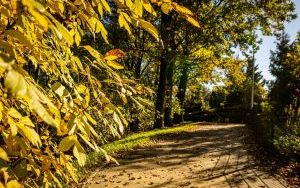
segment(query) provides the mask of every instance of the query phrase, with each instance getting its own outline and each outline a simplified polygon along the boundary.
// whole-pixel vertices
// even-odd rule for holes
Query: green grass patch
[[[138,133],[130,135],[127,137],[123,139],[107,144],[102,147],[109,154],[111,154],[122,151],[126,151],[140,146],[145,145],[152,140],[158,137],[160,137],[164,135],[178,133],[187,131],[192,129],[195,128],[195,125],[187,124],[189,125],[186,125],[174,127],[169,128],[152,130],[152,131]]]
[[[194,130],[197,126],[198,128],[198,124],[183,124],[185,125],[180,125],[168,128],[158,129],[157,129],[150,131],[137,133],[129,135],[126,137],[122,139],[103,145],[101,148],[105,150],[108,155],[114,155],[115,153],[124,152],[143,146],[149,145],[152,141],[158,138],[162,138],[164,135],[175,134],[180,134],[180,133],[189,131]],[[88,154],[86,166],[82,169],[82,168],[79,169],[79,173],[81,177],[80,179],[82,179],[84,174],[85,174],[87,169],[94,167],[104,162],[105,160],[105,156],[103,152],[92,152]]]

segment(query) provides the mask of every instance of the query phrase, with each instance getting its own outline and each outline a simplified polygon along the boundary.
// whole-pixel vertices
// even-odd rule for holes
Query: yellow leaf
[[[4,108],[3,104],[0,100],[0,121],[2,121]]]
[[[105,9],[106,10],[110,13],[111,13],[111,10],[109,5],[106,0],[101,0],[101,2]]]
[[[124,16],[124,18],[130,23],[132,23],[132,21],[130,17],[127,13],[123,12],[120,13]]]
[[[60,13],[63,13],[65,9],[63,2],[58,2],[58,8],[60,11]]]
[[[126,15],[122,13],[120,14],[119,15],[118,21],[121,28],[124,27],[131,36],[132,33],[128,23],[127,22],[128,20],[124,18],[127,18],[123,15]],[[130,20],[131,22],[131,19]]]
[[[55,32],[56,33],[58,38],[61,39],[63,37],[65,41],[66,41],[69,46],[71,46],[74,42],[73,38],[69,31],[60,23],[50,14],[46,12],[45,14],[50,18],[51,18],[52,22],[54,22],[54,23],[56,27],[51,27]]]
[[[27,47],[32,48],[33,46],[30,42],[26,36],[24,36],[24,34],[17,30],[7,30],[6,32],[5,30],[5,35],[7,35],[18,40],[20,42],[27,46]]]
[[[25,117],[21,117],[19,121],[20,124],[23,124],[31,127],[35,127],[35,126],[32,122],[30,118],[27,116]]]
[[[76,88],[79,94],[85,93],[85,92],[87,88],[85,85],[79,84]]]
[[[41,26],[42,26],[42,27],[45,31],[48,30],[48,20],[42,15],[38,12],[32,9],[28,9],[28,10],[30,13],[35,19],[37,23]]]
[[[6,188],[21,188],[22,187],[20,183],[16,180],[11,180],[7,183]]]
[[[187,16],[185,17],[188,22],[189,22],[194,26],[200,28],[199,22],[192,17],[191,16]]]
[[[124,93],[120,93],[120,96],[124,104],[127,104],[128,102],[128,101]]]
[[[116,69],[123,69],[124,67],[116,62],[114,61],[107,61],[107,65],[108,65],[113,68]]]
[[[113,114],[113,118],[117,125],[118,125],[118,129],[121,134],[123,134],[124,130],[124,128],[123,124],[121,120],[115,111]]]
[[[148,1],[149,0],[142,0],[143,7],[144,7],[146,11],[155,16],[157,16],[157,14],[151,5]]]
[[[132,1],[130,0],[125,0],[127,6],[131,11],[133,6],[134,5]]]
[[[14,121],[15,120],[10,117],[8,117],[7,120],[7,122],[10,126],[11,137],[12,135],[13,137],[17,135],[18,132],[17,123]]]
[[[17,72],[12,70],[7,73],[4,83],[5,87],[8,88],[10,92],[14,95],[18,96],[22,96],[26,95],[27,91],[27,85],[25,80],[22,75],[21,75]]]
[[[103,8],[101,3],[99,3],[97,9],[101,17],[103,17]]]
[[[84,165],[86,161],[86,156],[85,152],[83,148],[80,144],[79,142],[76,142],[74,147],[73,150],[73,154],[77,159],[78,163],[80,166],[84,166]]]
[[[120,27],[124,27],[124,26],[126,23],[126,21],[123,15],[121,14],[119,14],[118,20]]]
[[[98,123],[91,117],[91,115],[85,112],[84,113],[85,115],[89,121],[90,122],[95,125]]]
[[[17,124],[17,125],[19,129],[20,129],[22,134],[34,145],[37,146],[41,146],[42,144],[39,136],[34,129],[31,128],[27,126],[20,123]]]
[[[7,153],[5,151],[1,146],[0,148],[0,157],[2,160],[9,161],[9,159]]]
[[[72,135],[70,136],[64,137],[61,141],[58,146],[58,149],[63,152],[66,151],[68,151],[77,141],[77,137],[76,135]]]
[[[133,8],[135,14],[139,17],[142,17],[143,15],[143,5],[141,1],[142,0],[135,0],[134,6],[134,10]]]
[[[59,126],[58,122],[53,119],[52,117],[44,107],[41,103],[40,101],[43,100],[37,95],[36,91],[32,88],[30,89],[28,89],[28,95],[30,98],[29,104],[31,109],[38,114],[38,115],[42,120],[48,124],[57,128],[59,128]],[[54,112],[55,110],[55,108],[53,107],[49,109],[52,109]],[[57,116],[57,118],[59,118],[59,114],[55,116]]]
[[[85,135],[83,135],[79,133],[79,135],[86,144],[90,146],[88,147],[90,147],[95,150],[96,150],[95,146],[89,141],[89,137]]]
[[[102,59],[102,55],[96,50],[90,46],[88,45],[84,46],[83,47],[97,60],[101,60]]]
[[[183,6],[179,5],[176,3],[172,3],[172,4],[175,8],[175,10],[179,13],[184,15],[188,15],[193,16],[194,15],[192,11],[191,11],[187,8]]]
[[[84,97],[85,101],[84,106],[86,109],[89,105],[90,99],[90,93],[88,87],[85,91],[85,99]]]
[[[2,40],[0,40],[0,45],[2,49],[10,55],[10,56],[15,57],[14,46],[13,46],[9,43]]]
[[[159,35],[158,31],[151,23],[141,19],[139,21],[138,19],[138,24],[149,33],[155,38],[158,40],[159,39]]]
[[[76,183],[78,183],[78,177],[76,171],[77,173],[77,169],[73,167],[71,163],[66,163],[66,167],[67,171]]]
[[[69,95],[69,93],[66,89],[61,83],[57,82],[55,82],[51,87],[54,92],[61,97],[64,97]]]
[[[164,3],[161,5],[161,9],[164,14],[169,14],[170,11],[173,10],[173,5],[172,7],[171,3]]]
[[[22,116],[15,108],[11,108],[9,109],[8,110],[7,115],[9,115],[9,116],[14,118],[17,119],[21,119],[22,117]]]
[[[77,46],[79,46],[81,41],[81,37],[79,33],[80,32],[76,32],[74,36],[75,42]]]
[[[126,55],[125,54],[122,50],[118,49],[114,49],[112,50],[111,50],[105,54],[104,59],[107,60],[112,61],[122,57]]]

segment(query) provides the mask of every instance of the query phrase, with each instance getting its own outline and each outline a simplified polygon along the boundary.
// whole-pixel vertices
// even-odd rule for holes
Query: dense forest
[[[0,0],[0,132],[0,187],[61,187],[78,183],[78,170],[86,164],[88,154],[93,152],[100,153],[109,161],[117,161],[101,146],[133,133],[167,127],[186,121],[204,121],[246,123],[252,127],[260,144],[276,150],[282,155],[296,158],[300,156],[300,32],[294,41],[290,41],[289,37],[284,31],[284,23],[289,22],[296,18],[294,3],[290,0],[234,0],[204,0],[198,1],[184,0],[32,0]],[[277,47],[271,54],[270,72],[276,78],[271,81],[265,80],[255,64],[254,54],[261,48],[258,33],[277,37]],[[238,57],[234,54],[236,49],[242,52],[242,57]]]

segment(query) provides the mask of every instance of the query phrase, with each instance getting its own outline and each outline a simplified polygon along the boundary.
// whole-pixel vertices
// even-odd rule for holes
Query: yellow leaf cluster
[[[103,19],[104,15],[113,12],[107,0],[77,0],[73,1],[65,0],[48,0],[44,1],[34,0],[0,0],[0,79],[5,81],[0,83],[0,125],[2,144],[0,148],[0,162],[6,163],[7,168],[1,170],[4,177],[1,177],[0,187],[20,187],[20,183],[26,186],[62,187],[61,180],[67,183],[78,182],[76,169],[73,165],[74,161],[83,166],[86,160],[86,147],[98,151],[97,141],[100,137],[97,131],[98,124],[103,124],[111,129],[114,135],[119,136],[127,125],[127,122],[118,106],[111,101],[112,97],[107,94],[102,88],[102,84],[108,84],[120,90],[120,100],[128,104],[128,99],[143,93],[147,89],[136,87],[136,83],[121,76],[118,71],[123,68],[123,64],[117,61],[126,55],[123,51],[115,49],[110,51],[103,56],[99,51],[88,45],[79,48],[84,35],[101,35],[104,41],[108,42],[108,34]],[[152,4],[160,5],[165,13],[167,8],[161,3],[167,1],[131,0],[114,0],[117,7],[119,25],[124,28],[131,34],[131,26],[141,27],[148,32],[155,38],[159,40],[159,33],[155,26],[142,18],[147,13],[155,17],[157,14]],[[186,8],[168,1],[177,12],[184,16],[192,17],[192,13]],[[104,81],[99,78],[97,70],[107,76]],[[73,47],[81,50],[82,54],[74,54]],[[135,100],[139,104],[148,102],[141,100]]]

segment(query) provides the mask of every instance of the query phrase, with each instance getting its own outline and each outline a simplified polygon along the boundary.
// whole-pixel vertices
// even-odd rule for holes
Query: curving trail
[[[247,131],[244,125],[238,124],[199,124],[199,127],[195,130],[178,135],[172,135],[164,138],[151,147],[137,149],[126,154],[125,159],[119,159],[120,166],[111,165],[111,166],[96,170],[87,180],[84,184],[84,187],[100,188],[104,187],[115,188],[128,187],[137,188],[144,187],[155,188],[164,187],[215,188],[229,187],[278,188],[282,188],[287,187],[283,180],[261,169],[256,165],[253,157],[247,152],[251,147],[251,143],[245,143],[245,138]]]

